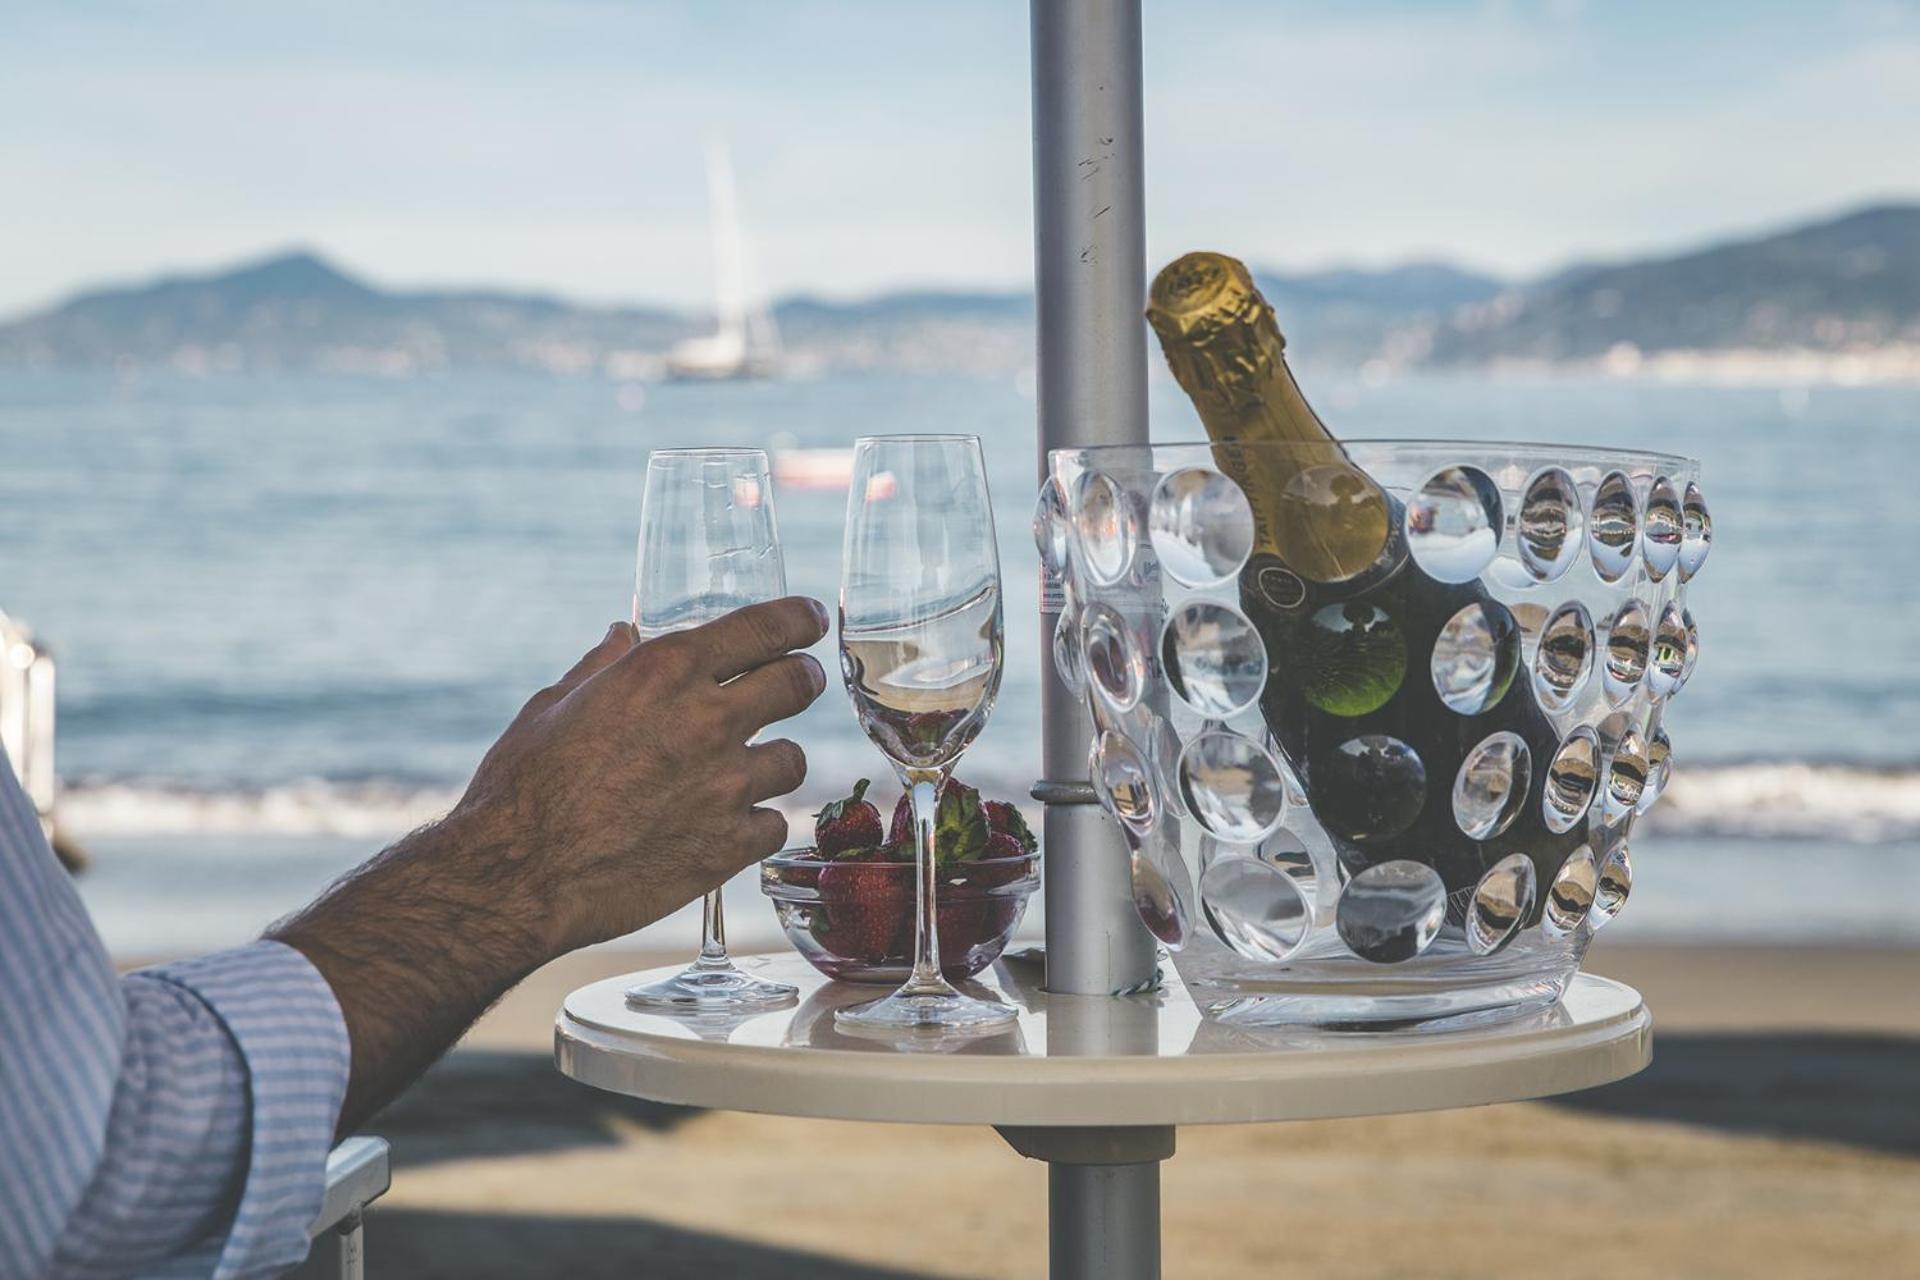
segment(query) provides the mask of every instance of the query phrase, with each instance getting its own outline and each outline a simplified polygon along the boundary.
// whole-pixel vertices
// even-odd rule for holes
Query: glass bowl
[[[1684,594],[1710,549],[1712,527],[1693,460],[1665,455],[1548,445],[1362,440],[1338,445],[1176,444],[1054,450],[1034,526],[1044,563],[1064,592],[1051,652],[1060,678],[1086,700],[1094,725],[1088,778],[1127,846],[1136,908],[1202,1005],[1237,1021],[1380,1025],[1524,1008],[1556,1000],[1577,971],[1592,935],[1623,910],[1632,885],[1632,824],[1656,802],[1673,769],[1663,712],[1693,673],[1699,639]]]
[[[822,861],[808,849],[788,849],[762,863],[761,888],[771,899],[788,941],[817,969],[833,979],[888,985],[904,983],[913,968],[915,864],[911,861]],[[959,981],[980,972],[1000,956],[1017,927],[1029,897],[1039,885],[1038,853],[1016,857],[980,859],[942,867],[938,892],[937,927],[941,968],[948,981]]]

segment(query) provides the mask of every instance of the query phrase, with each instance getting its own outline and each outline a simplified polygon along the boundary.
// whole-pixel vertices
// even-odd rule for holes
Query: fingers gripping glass
[[[943,978],[938,960],[935,813],[939,788],[985,724],[1000,686],[1003,656],[1001,582],[989,496],[979,444],[975,437],[868,437],[857,442],[845,530],[840,615],[842,670],[858,719],[870,739],[892,763],[911,799],[916,850],[916,936],[913,974],[899,990],[884,999],[837,1011],[836,1024],[849,1031],[889,1033],[962,1032],[1005,1025],[1017,1016],[1011,1006],[962,994]]]
[[[753,449],[656,450],[649,457],[642,514],[633,620],[642,640],[707,623],[739,608],[786,595],[784,567],[775,520],[769,462],[764,451]],[[710,1012],[774,1007],[796,999],[796,987],[762,980],[738,969],[727,956],[721,890],[715,889],[704,898],[702,942],[698,960],[673,978],[627,990],[627,1000],[638,1005]]]

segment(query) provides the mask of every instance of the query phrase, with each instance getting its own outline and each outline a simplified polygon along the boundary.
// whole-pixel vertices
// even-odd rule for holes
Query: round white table
[[[1158,1275],[1158,1178],[1147,1181],[1152,1201],[1128,1204],[1126,1170],[1170,1157],[1177,1125],[1312,1119],[1450,1108],[1542,1097],[1601,1085],[1635,1073],[1651,1059],[1651,1017],[1635,990],[1603,978],[1581,974],[1558,1005],[1514,1018],[1415,1032],[1327,1031],[1241,1023],[1205,1016],[1174,973],[1157,993],[1122,997],[1053,996],[1039,989],[1039,966],[1005,959],[975,981],[1021,1010],[1018,1022],[998,1034],[933,1044],[865,1039],[836,1031],[832,1010],[882,994],[878,988],[828,981],[795,954],[744,958],[743,965],[800,989],[793,1006],[753,1015],[705,1019],[633,1009],[622,998],[629,985],[669,975],[671,968],[599,981],[571,993],[556,1020],[555,1055],[560,1071],[591,1086],[660,1102],[708,1108],[850,1120],[994,1125],[1021,1154],[1049,1162],[1053,1181],[1052,1272],[1055,1277]]]

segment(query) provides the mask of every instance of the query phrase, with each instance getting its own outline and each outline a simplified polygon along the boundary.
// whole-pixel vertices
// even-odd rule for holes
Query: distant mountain
[[[46,312],[0,327],[0,365],[90,366],[168,364],[198,369],[257,370],[317,368],[379,372],[409,372],[454,366],[537,365],[560,369],[585,368],[607,351],[658,348],[691,331],[690,320],[663,310],[585,308],[540,295],[482,291],[406,293],[381,290],[343,272],[310,252],[293,252],[218,273],[168,277],[148,285],[86,292]]]
[[[1920,376],[1920,206],[1885,206],[1780,233],[1661,258],[1574,267],[1519,285],[1435,261],[1388,268],[1255,273],[1279,315],[1292,354],[1309,364],[1356,366],[1604,365],[1629,371],[1642,359],[1806,359],[1878,353],[1901,376]],[[201,370],[323,369],[399,373],[463,367],[523,367],[626,376],[658,365],[659,352],[710,325],[707,318],[662,308],[585,306],[543,295],[488,291],[389,291],[353,276],[310,253],[295,251],[226,271],[90,292],[0,327],[0,366],[164,366]],[[1033,356],[1034,300],[1023,292],[904,291],[853,301],[794,296],[774,310],[789,349],[818,366],[1003,371],[1027,367]]]
[[[1410,263],[1381,270],[1340,268],[1289,275],[1268,271],[1256,273],[1270,300],[1284,297],[1298,305],[1366,307],[1382,314],[1403,314],[1449,309],[1491,298],[1508,286],[1503,280],[1438,262]]]
[[[970,292],[921,290],[893,292],[862,300],[831,301],[805,296],[786,299],[774,307],[774,317],[788,346],[812,361],[831,367],[994,372],[1027,367],[1034,359],[1034,300],[1029,292]]]
[[[1840,353],[1920,344],[1920,206],[1885,206],[1861,211],[1826,222],[1674,256],[1625,263],[1572,267],[1536,284],[1458,310],[1433,332],[1422,356],[1427,364],[1480,365],[1502,361],[1559,364],[1674,352],[1793,351]]]
[[[1292,357],[1311,363],[1356,365],[1390,350],[1396,333],[1437,323],[1461,307],[1491,300],[1509,287],[1504,281],[1442,263],[1413,263],[1377,271],[1344,268],[1292,274],[1256,270],[1256,281],[1275,308]]]
[[[170,277],[151,284],[90,291],[44,312],[0,326],[0,366],[168,365],[197,370],[321,369],[400,373],[459,367],[536,367],[562,372],[646,367],[650,358],[709,323],[705,318],[661,309],[597,308],[549,297],[498,292],[384,291],[307,252],[293,252],[216,273]],[[829,366],[993,371],[1022,368],[1033,359],[1034,302],[1030,293],[921,290],[848,301],[796,296],[776,304],[774,315],[788,345],[811,363]],[[1390,328],[1440,316],[1458,305],[1496,295],[1500,282],[1434,263],[1378,271],[1340,270],[1297,274],[1261,273],[1262,284],[1282,311],[1294,349],[1318,360],[1358,361],[1374,352]]]

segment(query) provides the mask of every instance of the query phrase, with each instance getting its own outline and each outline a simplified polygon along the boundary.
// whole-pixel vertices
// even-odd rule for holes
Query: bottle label
[[[1275,609],[1289,611],[1298,608],[1307,598],[1307,586],[1302,578],[1278,562],[1263,565],[1254,572],[1253,581],[1260,595]]]
[[[1062,612],[1065,606],[1065,592],[1062,578],[1057,574],[1048,571],[1043,565],[1040,571],[1040,582],[1039,601],[1041,614],[1056,615]]]

